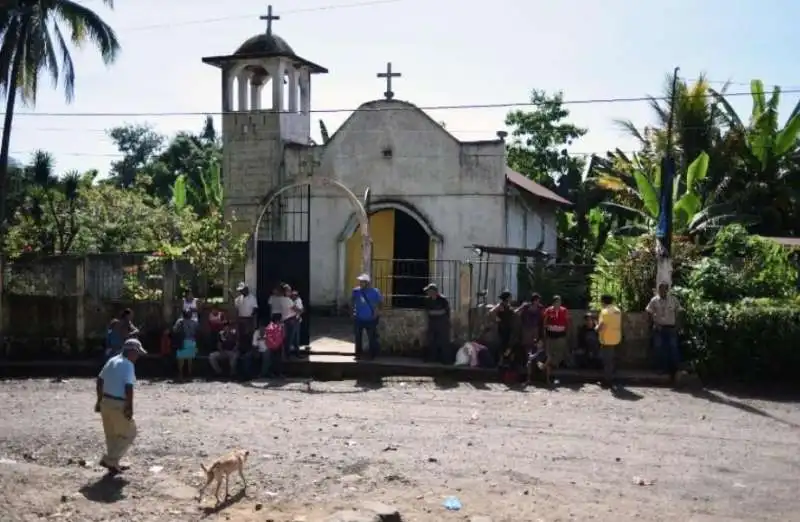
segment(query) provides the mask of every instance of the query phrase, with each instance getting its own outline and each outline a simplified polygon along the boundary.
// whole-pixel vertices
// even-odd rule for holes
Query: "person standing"
[[[552,305],[544,311],[545,346],[548,358],[548,363],[552,369],[557,369],[569,358],[569,350],[567,334],[570,326],[570,317],[569,310],[563,306],[560,296],[557,295],[553,297]]]
[[[297,291],[287,285],[286,294],[289,299],[287,309],[287,317],[285,321],[285,330],[287,350],[288,355],[293,356],[299,356],[300,348],[300,339],[302,316],[304,309],[303,302]]]
[[[381,292],[370,284],[370,275],[362,274],[357,277],[358,286],[354,288],[351,295],[354,323],[355,345],[355,358],[360,359],[363,355],[363,332],[367,334],[369,349],[369,358],[374,359],[379,354],[379,340],[377,330],[383,298]]]
[[[128,339],[123,343],[120,354],[112,356],[103,367],[96,380],[96,390],[97,398],[94,410],[101,415],[106,444],[106,452],[99,463],[113,475],[129,469],[121,461],[135,439],[137,432],[134,420],[134,386],[136,381],[134,365],[140,356],[147,353],[137,339]]]
[[[538,345],[539,341],[543,340],[544,333],[543,320],[543,307],[541,303],[541,296],[537,293],[533,293],[529,302],[524,303],[514,311],[520,317],[520,330],[521,344],[526,353],[535,352]]]
[[[190,312],[193,319],[199,322],[199,300],[193,296],[193,294],[191,290],[187,288],[184,293],[182,304],[182,312]]]
[[[423,289],[427,296],[425,307],[428,319],[427,330],[427,349],[425,355],[425,360],[448,364],[449,360],[451,325],[451,314],[449,301],[440,293],[436,284],[430,283]]]
[[[105,354],[107,359],[119,353],[124,342],[127,338],[138,336],[139,330],[133,323],[133,311],[127,307],[120,314],[119,318],[112,319],[108,327],[106,338],[106,347]]]
[[[656,294],[645,307],[652,320],[653,334],[653,345],[660,369],[672,375],[678,370],[680,362],[680,356],[678,344],[677,327],[679,315],[682,311],[682,306],[675,296],[669,292],[670,286],[666,283],[659,283]]]
[[[499,302],[490,309],[489,314],[494,317],[497,327],[497,331],[500,345],[498,352],[494,355],[494,359],[501,367],[511,355],[511,347],[515,314],[515,311],[510,302],[512,295],[509,290],[503,290],[498,297]]]
[[[600,349],[600,357],[603,367],[604,385],[608,387],[613,386],[613,379],[615,371],[615,361],[617,349],[622,340],[622,315],[621,311],[614,303],[613,297],[609,295],[602,295],[601,300],[602,309],[599,314],[597,327],[596,328],[599,335]]]
[[[258,303],[256,297],[251,294],[248,286],[242,281],[237,287],[238,296],[234,299],[234,305],[237,315],[237,326],[238,342],[240,353],[243,354],[249,349],[253,332],[257,325],[257,321]]]
[[[194,319],[190,310],[184,310],[181,317],[175,324],[173,328],[173,335],[176,336],[176,355],[179,380],[191,379],[192,373],[192,363],[197,354],[197,335],[199,327],[198,322]]]

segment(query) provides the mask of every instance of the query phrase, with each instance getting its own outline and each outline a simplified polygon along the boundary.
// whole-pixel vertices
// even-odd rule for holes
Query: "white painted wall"
[[[385,200],[401,200],[416,208],[441,236],[437,259],[466,260],[471,254],[464,247],[473,243],[495,244],[504,234],[504,149],[501,141],[461,144],[434,121],[405,102],[380,100],[363,105],[332,138],[321,156],[316,174],[338,178],[359,196],[370,186],[373,204]],[[342,260],[337,255],[342,233],[353,212],[350,204],[335,190],[315,189],[312,194],[311,217],[312,265],[311,298],[312,304],[329,304],[347,297],[349,288],[342,287]],[[393,157],[385,158],[382,151],[391,147]]]
[[[546,249],[555,248],[555,216],[541,217],[521,207],[519,200],[509,205],[509,227],[506,227],[505,150],[501,140],[460,144],[438,124],[413,106],[405,102],[381,100],[365,104],[348,119],[326,146],[310,147],[292,145],[286,141],[302,142],[302,135],[309,126],[302,113],[292,115],[292,122],[283,116],[265,111],[243,112],[225,115],[223,119],[224,158],[223,163],[227,212],[235,212],[242,230],[251,230],[261,210],[260,201],[268,191],[287,178],[312,174],[339,179],[359,196],[370,186],[372,201],[401,200],[416,208],[441,237],[436,252],[439,260],[464,260],[473,256],[465,247],[472,244],[535,247],[541,236],[541,223],[545,224]],[[349,288],[343,286],[342,234],[354,212],[349,201],[334,189],[314,188],[312,192],[310,216],[311,265],[311,305],[330,305],[349,296]],[[499,290],[517,278],[502,268],[492,278]],[[291,224],[292,219],[306,219],[299,216],[285,218],[283,229],[306,228],[304,224]],[[254,284],[255,266],[247,270],[248,283]],[[384,157],[383,149],[392,149],[391,158]],[[262,229],[260,236],[264,239],[268,232]],[[285,203],[291,207],[295,202],[290,199]]]

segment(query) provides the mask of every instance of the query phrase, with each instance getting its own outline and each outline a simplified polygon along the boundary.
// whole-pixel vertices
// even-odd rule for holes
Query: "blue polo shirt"
[[[371,287],[363,288],[357,287],[353,289],[352,298],[355,308],[356,320],[367,321],[374,319],[379,305],[382,301],[382,294],[377,288]]]
[[[99,378],[103,380],[103,394],[123,400],[125,397],[125,389],[127,385],[133,386],[136,381],[134,368],[134,364],[121,353],[110,358],[106,363],[99,374]]]

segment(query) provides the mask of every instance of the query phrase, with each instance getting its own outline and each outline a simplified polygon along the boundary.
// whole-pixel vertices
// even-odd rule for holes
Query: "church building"
[[[312,76],[327,73],[327,69],[301,56],[285,40],[272,32],[273,15],[270,7],[266,31],[247,40],[231,55],[207,57],[202,61],[221,69],[223,169],[227,212],[234,214],[240,228],[256,234],[244,276],[263,300],[277,281],[288,281],[312,307],[345,307],[361,269],[361,242],[357,216],[351,197],[335,186],[306,186],[289,189],[265,208],[265,195],[290,180],[309,176],[336,179],[367,205],[372,243],[372,279],[394,307],[416,306],[428,280],[436,281],[446,293],[458,276],[456,265],[472,256],[471,244],[556,251],[556,208],[570,202],[507,167],[503,139],[461,142],[416,105],[395,98],[392,80],[401,76],[388,65],[386,72],[377,75],[386,82],[386,90],[381,98],[365,102],[323,143],[312,142]],[[496,276],[514,286],[515,259],[497,264]]]

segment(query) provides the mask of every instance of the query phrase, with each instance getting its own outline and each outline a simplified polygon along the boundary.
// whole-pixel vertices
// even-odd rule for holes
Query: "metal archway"
[[[294,188],[307,186],[312,187],[333,187],[339,190],[348,198],[354,209],[359,222],[362,235],[362,259],[361,272],[369,274],[371,269],[372,249],[372,243],[369,231],[369,219],[364,205],[350,189],[340,182],[331,178],[320,176],[306,176],[297,178],[291,178],[269,191],[261,201],[261,211],[255,224],[253,234],[253,243],[255,248],[258,242],[260,226],[263,219],[272,202],[283,193]],[[256,266],[258,266],[258,248],[253,249],[253,258]]]

